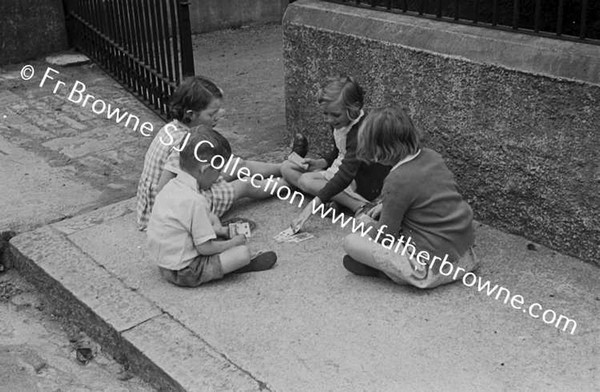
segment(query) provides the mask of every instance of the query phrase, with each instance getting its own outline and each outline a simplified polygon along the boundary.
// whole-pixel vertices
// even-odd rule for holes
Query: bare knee
[[[299,179],[298,182],[298,187],[304,192],[313,194],[317,192],[314,191],[314,181],[310,175],[308,174],[302,174]]]
[[[360,242],[361,242],[363,238],[359,235],[354,233],[349,235],[348,235],[344,238],[343,243],[343,248],[346,253],[350,255],[352,255]]]

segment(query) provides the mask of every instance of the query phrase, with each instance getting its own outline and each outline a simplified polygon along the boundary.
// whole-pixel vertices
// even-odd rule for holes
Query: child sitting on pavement
[[[214,127],[222,114],[221,106],[223,95],[221,89],[208,79],[197,76],[187,78],[178,86],[170,100],[169,113],[173,120],[161,128],[153,140],[145,156],[143,171],[139,181],[137,192],[137,221],[139,230],[146,230],[156,196],[166,183],[177,175],[179,168],[178,160],[181,149],[188,143],[190,135],[190,129],[198,125],[204,125]],[[263,191],[262,187],[266,180],[255,181],[256,187],[246,181],[241,181],[233,175],[223,173],[223,178],[216,182],[210,189],[205,192],[212,212],[220,217],[231,208],[234,201],[244,197],[259,199],[271,197],[269,193]],[[241,160],[238,164],[238,169],[247,168],[250,173],[254,174],[258,173],[264,176],[280,176],[280,164]],[[283,185],[283,180],[278,178],[277,183]]]
[[[186,287],[195,287],[207,282],[218,279],[231,272],[242,273],[270,269],[276,262],[276,254],[272,251],[252,255],[243,234],[228,239],[228,230],[222,226],[218,218],[210,212],[209,203],[200,191],[210,188],[220,175],[220,171],[212,167],[208,162],[213,156],[220,155],[227,159],[230,155],[230,149],[222,143],[226,140],[213,131],[205,128],[195,130],[186,146],[179,155],[180,170],[176,178],[169,182],[157,196],[147,230],[147,247],[149,256],[158,264],[161,275],[168,281],[176,285]]]
[[[380,194],[384,179],[390,168],[381,164],[360,162],[356,157],[357,133],[366,114],[363,110],[364,98],[363,88],[351,77],[340,76],[331,80],[318,94],[318,103],[323,111],[324,117],[334,136],[334,148],[326,158],[316,159],[306,158],[299,162],[303,167],[289,161],[284,162],[281,170],[285,180],[305,192],[316,196],[292,223],[293,232],[299,231],[317,207],[332,200],[349,209],[357,215],[370,206],[370,202]],[[295,151],[302,156],[306,155],[307,143],[300,134],[295,141],[295,150],[304,145],[303,151]]]
[[[365,120],[358,137],[357,156],[361,159],[393,166],[385,180],[381,196],[382,202],[379,221],[375,221],[365,216],[359,218],[370,225],[369,238],[358,234],[352,234],[346,237],[343,245],[347,255],[343,260],[343,266],[353,274],[388,278],[399,284],[411,285],[420,288],[431,288],[454,281],[478,267],[472,247],[474,243],[474,231],[472,225],[473,213],[470,207],[460,194],[454,177],[439,154],[421,146],[419,134],[411,119],[403,108],[389,107],[372,112]]]

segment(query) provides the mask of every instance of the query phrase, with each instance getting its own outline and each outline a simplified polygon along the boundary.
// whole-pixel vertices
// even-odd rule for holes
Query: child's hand
[[[324,159],[320,159],[304,158],[304,163],[308,163],[308,171],[313,171],[325,169],[327,166],[327,161]]]
[[[367,215],[371,218],[378,220],[381,214],[382,209],[383,207],[382,203],[379,203],[374,206],[374,207],[364,213]]]
[[[238,234],[231,239],[232,242],[233,240],[234,245],[237,246],[246,244],[247,240],[246,236],[241,234]]]

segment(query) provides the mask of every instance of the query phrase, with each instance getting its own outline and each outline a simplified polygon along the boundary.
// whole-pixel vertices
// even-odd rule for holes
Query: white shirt
[[[199,193],[196,179],[184,171],[180,171],[177,177],[168,182],[157,196],[150,219],[147,232],[147,248],[148,254],[153,261],[161,267],[172,270],[180,270],[188,266],[194,258],[198,256],[197,246],[217,237],[212,226],[209,216],[209,202]]]

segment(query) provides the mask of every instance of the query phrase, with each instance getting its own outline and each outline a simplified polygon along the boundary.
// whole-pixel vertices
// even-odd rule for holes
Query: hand
[[[379,203],[374,206],[374,207],[367,211],[365,211],[365,214],[369,216],[371,218],[378,220],[381,214],[382,209],[383,207],[382,203]]]
[[[320,205],[322,203],[318,197],[308,204],[298,216],[298,217],[293,220],[290,226],[295,234],[301,230],[303,226],[312,214],[312,210]]]
[[[233,240],[234,245],[237,246],[246,244],[247,240],[246,236],[242,234],[238,234],[231,239],[232,242]]]
[[[327,161],[324,159],[319,159],[305,158],[303,162],[308,164],[308,171],[313,171],[325,169],[327,166]]]

